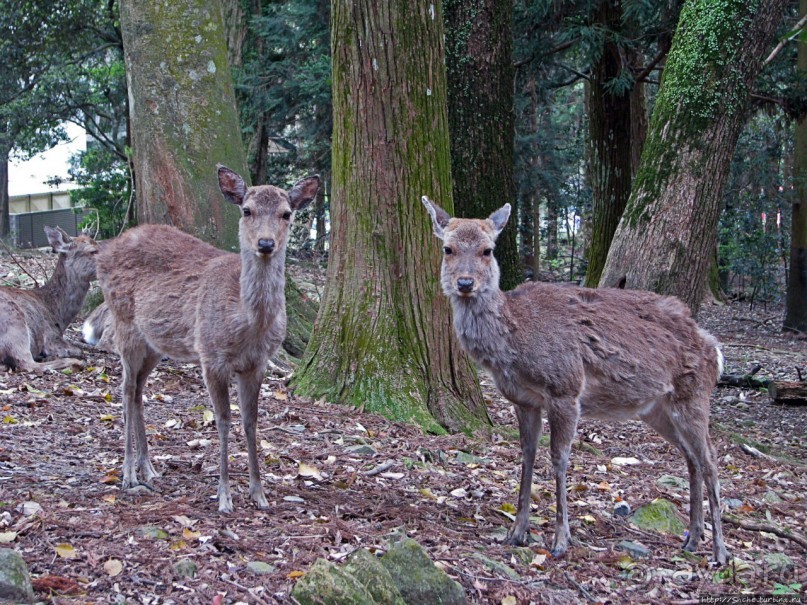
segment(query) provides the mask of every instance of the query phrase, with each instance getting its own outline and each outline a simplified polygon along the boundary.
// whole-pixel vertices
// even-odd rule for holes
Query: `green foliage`
[[[789,248],[789,212],[792,190],[785,173],[785,162],[792,144],[789,124],[782,114],[773,115],[759,114],[749,121],[741,136],[736,148],[725,195],[725,207],[720,219],[718,256],[723,290],[732,296],[757,301],[772,301],[781,296],[784,279],[784,268]]]
[[[81,187],[70,191],[71,203],[74,207],[94,209],[96,213],[88,213],[82,227],[90,227],[94,232],[97,222],[98,236],[103,239],[117,236],[124,227],[132,226],[134,219],[134,210],[130,205],[132,197],[132,185],[128,168],[128,161],[122,159],[108,148],[96,145],[72,157],[70,173],[73,179]]]

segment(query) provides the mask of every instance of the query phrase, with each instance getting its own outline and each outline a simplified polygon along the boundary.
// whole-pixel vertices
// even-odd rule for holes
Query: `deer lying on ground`
[[[288,193],[274,186],[247,187],[241,177],[226,167],[218,166],[218,181],[224,197],[241,208],[239,227],[240,255],[222,251],[170,226],[146,225],[131,229],[107,245],[98,258],[98,276],[106,302],[114,319],[114,342],[122,362],[125,439],[122,487],[148,486],[158,474],[149,460],[142,401],[146,379],[164,354],[178,361],[199,363],[214,409],[220,444],[219,512],[233,512],[228,473],[228,440],[231,418],[228,388],[234,374],[248,453],[250,498],[262,509],[268,506],[261,483],[256,444],[258,397],[268,359],[282,342],[286,327],[284,288],[285,255],[292,213],[306,206],[316,195],[320,181],[317,175],[299,181]]]
[[[546,411],[551,429],[550,451],[556,486],[556,523],[552,554],[559,557],[567,549],[570,538],[566,489],[566,472],[572,442],[580,414],[611,420],[643,419],[684,454],[690,480],[690,525],[683,549],[693,552],[704,534],[703,485],[705,481],[711,513],[714,559],[723,565],[727,558],[722,533],[716,454],[708,434],[709,396],[721,372],[722,356],[715,339],[697,326],[682,301],[642,291],[581,288],[531,282],[506,293],[499,290],[499,268],[492,253],[496,239],[510,217],[509,203],[484,220],[453,218],[426,197],[422,197],[437,236],[444,244],[440,286],[452,305],[455,331],[464,350],[478,363],[490,371],[500,392],[515,405],[522,452],[522,467],[516,519],[507,540],[523,546],[528,540],[532,476],[537,442],[542,430],[542,413]]]
[[[90,314],[85,320],[82,326],[82,331],[83,339],[86,343],[103,351],[110,352],[117,352],[114,346],[114,319],[108,306],[105,302],[101,302]]]
[[[82,364],[76,357],[82,354],[81,349],[65,341],[63,337],[64,330],[73,321],[80,310],[96,271],[96,256],[99,250],[98,244],[90,237],[83,235],[72,238],[60,228],[45,227],[48,239],[55,252],[59,255],[56,267],[49,281],[44,285],[35,289],[0,288],[0,364],[13,370],[41,372],[45,370],[56,370]],[[39,362],[51,358],[57,358],[50,361]]]

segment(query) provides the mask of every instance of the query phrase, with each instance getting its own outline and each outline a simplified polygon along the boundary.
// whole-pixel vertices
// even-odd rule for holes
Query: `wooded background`
[[[440,253],[418,199],[425,193],[458,216],[484,216],[509,201],[515,216],[496,249],[505,290],[529,279],[567,280],[592,285],[648,289],[679,296],[696,312],[705,299],[735,297],[757,304],[785,304],[784,328],[807,333],[807,122],[806,0],[569,1],[493,0],[373,3],[360,0],[183,0],[156,7],[142,0],[60,0],[49,2],[0,1],[0,236],[8,235],[8,158],[34,155],[61,140],[65,120],[84,125],[93,142],[73,160],[73,203],[98,210],[100,237],[112,237],[136,222],[168,222],[227,249],[233,245],[235,218],[216,193],[214,163],[223,162],[252,181],[286,187],[305,174],[320,172],[325,186],[313,208],[299,219],[292,253],[328,262],[328,281],[316,327],[295,382],[302,393],[380,410],[395,418],[418,421],[431,430],[470,430],[487,420],[473,369],[452,338],[448,308],[437,292]]]

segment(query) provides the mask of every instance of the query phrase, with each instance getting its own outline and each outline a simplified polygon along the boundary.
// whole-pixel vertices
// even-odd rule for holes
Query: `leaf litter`
[[[774,406],[763,392],[732,387],[715,389],[712,398],[712,434],[718,454],[727,546],[735,561],[724,569],[710,567],[711,532],[694,555],[679,550],[682,537],[642,530],[613,510],[622,501],[634,509],[660,498],[671,501],[684,519],[689,505],[685,463],[676,451],[641,422],[609,424],[583,418],[570,462],[568,485],[573,543],[565,557],[554,560],[546,549],[553,536],[554,488],[547,447],[539,447],[532,495],[531,546],[518,549],[501,543],[515,512],[520,456],[514,413],[484,374],[480,377],[495,427],[488,436],[431,436],[414,427],[327,402],[302,400],[286,389],[283,379],[268,378],[261,392],[258,432],[269,510],[256,510],[249,501],[245,444],[235,408],[230,451],[234,514],[217,513],[218,438],[199,368],[165,361],[152,374],[146,389],[145,413],[152,461],[162,476],[153,481],[155,489],[120,490],[119,481],[123,450],[119,366],[116,357],[87,349],[88,368],[68,374],[0,374],[0,544],[18,549],[27,561],[39,599],[53,603],[291,603],[290,589],[318,557],[338,562],[359,547],[383,554],[394,535],[416,538],[438,565],[462,584],[471,604],[696,602],[700,594],[803,592],[807,571],[805,547],[792,538],[807,535],[805,443],[806,408]],[[796,368],[807,368],[807,343],[780,333],[782,309],[755,309],[734,303],[704,308],[700,322],[722,340],[728,372],[741,373],[761,364],[760,377],[796,380]],[[747,454],[742,444],[764,452],[766,457]],[[71,327],[67,338],[79,342],[78,326]]]

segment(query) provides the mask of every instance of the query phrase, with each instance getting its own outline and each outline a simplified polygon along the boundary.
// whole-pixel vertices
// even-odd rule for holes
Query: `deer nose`
[[[459,278],[457,281],[457,287],[460,292],[465,293],[469,293],[473,290],[474,280],[471,278]]]
[[[275,239],[259,239],[258,244],[258,252],[265,254],[271,254],[275,248]]]

